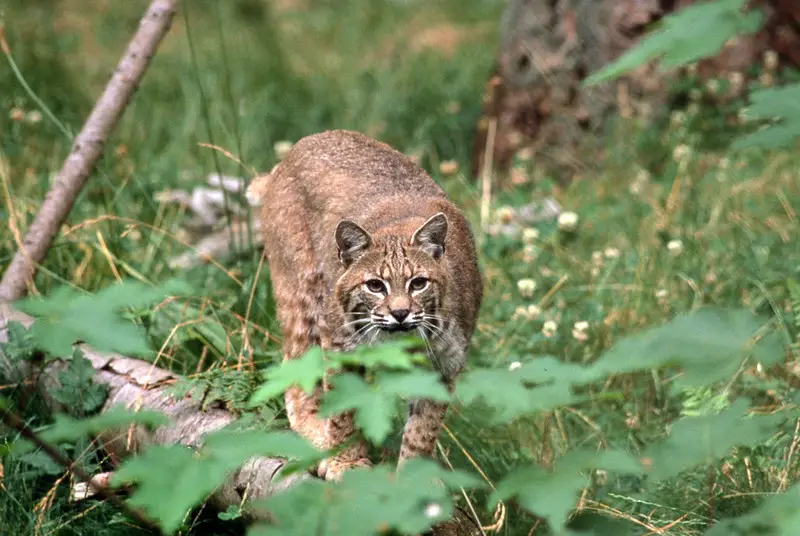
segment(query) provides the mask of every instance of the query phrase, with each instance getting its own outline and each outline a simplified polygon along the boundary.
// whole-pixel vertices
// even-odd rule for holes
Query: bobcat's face
[[[372,342],[384,333],[416,330],[424,336],[441,332],[443,320],[441,306],[446,284],[445,273],[439,262],[444,252],[444,239],[447,228],[447,221],[443,214],[436,214],[410,237],[389,237],[373,240],[366,231],[351,222],[340,222],[336,235],[340,258],[347,269],[336,285],[336,297],[344,312],[346,326],[352,328],[357,344],[363,341]]]

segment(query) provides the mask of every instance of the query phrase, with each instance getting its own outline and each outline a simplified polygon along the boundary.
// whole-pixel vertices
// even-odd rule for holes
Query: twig
[[[141,525],[145,527],[157,529],[156,525],[139,511],[131,508],[111,490],[97,483],[87,474],[80,469],[69,459],[52,446],[45,442],[16,415],[7,409],[3,411],[2,419],[3,423],[16,430],[24,437],[40,448],[54,461],[86,483],[100,496]]]
[[[24,296],[35,275],[38,266],[44,259],[59,229],[66,219],[92,170],[102,153],[106,142],[139,84],[158,46],[168,31],[177,8],[178,0],[154,0],[141,20],[139,27],[109,82],[74,142],[70,152],[19,248],[0,280],[0,303],[14,300]]]

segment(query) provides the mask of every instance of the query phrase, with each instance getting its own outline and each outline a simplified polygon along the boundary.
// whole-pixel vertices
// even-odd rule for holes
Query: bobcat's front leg
[[[409,417],[404,428],[398,463],[399,468],[409,459],[416,456],[432,457],[435,449],[436,442],[446,414],[448,403],[422,399],[410,404]]]

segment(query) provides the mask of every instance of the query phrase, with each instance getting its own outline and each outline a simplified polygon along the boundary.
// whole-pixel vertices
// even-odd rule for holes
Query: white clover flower
[[[273,148],[274,152],[278,160],[282,160],[286,157],[293,147],[294,144],[290,141],[284,140],[275,142]]]
[[[717,95],[720,90],[720,84],[719,80],[715,79],[709,79],[706,83],[706,88],[707,92],[713,95]]]
[[[686,122],[686,113],[677,109],[676,111],[672,112],[670,116],[670,122],[673,127],[678,127],[682,125]]]
[[[663,305],[667,303],[669,297],[669,293],[665,288],[664,290],[663,288],[656,291],[655,296],[659,304]]]
[[[684,144],[680,144],[675,147],[673,151],[673,157],[675,161],[681,162],[685,162],[689,158],[691,154],[691,150],[688,146]]]
[[[534,244],[539,237],[540,233],[538,229],[534,228],[524,228],[522,232],[522,240],[525,245],[530,245]]]
[[[533,262],[536,258],[539,250],[536,246],[532,245],[525,245],[523,249],[523,253],[522,258],[524,262],[529,263]]]
[[[554,336],[557,330],[558,326],[556,322],[552,320],[549,320],[544,323],[542,331],[545,337],[550,338]]]
[[[496,212],[496,216],[498,221],[504,224],[508,224],[513,220],[515,213],[514,208],[507,206],[503,206],[498,208]]]
[[[779,62],[779,56],[775,50],[768,50],[764,52],[764,65],[765,69],[769,71],[773,71],[777,69]]]
[[[511,363],[510,362],[508,369],[509,371],[513,371],[517,369],[521,368],[522,364],[520,363],[521,362],[515,361]]]
[[[578,331],[582,332],[586,332],[587,331],[589,327],[589,323],[586,321],[578,321],[574,323],[573,328]]]
[[[31,124],[36,124],[42,121],[42,113],[38,110],[32,110],[26,114],[25,121]]]
[[[14,121],[23,121],[25,118],[25,112],[22,108],[15,107],[10,110],[9,114],[9,118]]]
[[[612,247],[608,247],[603,251],[604,256],[608,259],[615,259],[619,257],[620,253],[619,249]]]
[[[562,212],[558,217],[558,226],[560,230],[567,232],[574,232],[578,225],[579,218],[577,214],[573,212],[568,211],[566,212]]]
[[[530,304],[526,310],[526,314],[529,319],[535,319],[541,316],[542,312],[541,308],[535,304]]]
[[[587,341],[589,337],[587,333],[582,331],[579,331],[573,328],[572,333],[573,338],[582,343]]]
[[[519,291],[522,296],[528,298],[532,296],[536,289],[537,285],[536,281],[532,279],[522,279],[517,282],[517,286]]]
[[[679,256],[683,251],[683,244],[681,240],[677,239],[673,239],[668,242],[667,247],[670,254],[675,257]]]
[[[603,260],[603,252],[599,251],[594,251],[591,256],[592,262],[597,265],[602,264]]]

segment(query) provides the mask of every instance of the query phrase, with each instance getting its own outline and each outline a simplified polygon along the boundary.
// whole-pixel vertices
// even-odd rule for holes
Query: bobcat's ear
[[[445,251],[445,240],[448,228],[448,221],[444,213],[440,212],[431,217],[418,229],[412,234],[411,243],[429,254],[436,260],[441,258]]]
[[[338,255],[340,260],[345,266],[349,266],[353,262],[360,257],[367,248],[371,245],[372,241],[369,233],[357,224],[348,220],[341,220],[338,224],[335,231],[335,239],[338,249]]]

